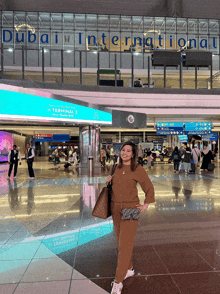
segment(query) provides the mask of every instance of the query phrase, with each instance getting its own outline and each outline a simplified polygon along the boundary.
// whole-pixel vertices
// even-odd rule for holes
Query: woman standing
[[[107,182],[112,181],[112,195],[111,199],[112,201],[111,206],[112,216],[118,244],[118,260],[115,279],[112,286],[111,294],[121,294],[123,286],[123,281],[127,278],[134,275],[134,271],[131,259],[132,255],[136,232],[138,225],[138,219],[122,219],[122,208],[138,208],[141,213],[146,210],[149,204],[155,202],[153,185],[143,167],[137,164],[137,147],[131,142],[125,142],[120,149],[120,153],[119,164],[116,168],[113,176],[107,176]],[[145,193],[145,198],[144,205],[140,204],[138,196],[137,184],[138,182]]]
[[[197,145],[194,145],[194,146],[191,153],[192,153],[193,158],[195,166],[198,166],[198,164],[200,156],[200,150],[199,150]]]
[[[200,170],[208,170],[208,164],[214,159],[213,156],[213,155],[208,145],[209,144],[204,144],[205,149],[202,152],[203,159],[202,164]]]
[[[183,169],[185,170],[185,174],[186,174],[190,171],[188,170],[191,170],[191,161],[192,157],[191,152],[189,147],[187,147],[186,150],[185,154],[182,156],[183,160]]]
[[[174,162],[174,173],[177,173],[178,175],[179,171],[179,164],[181,160],[180,152],[179,151],[177,146],[176,146],[170,158],[170,160],[173,160]]]

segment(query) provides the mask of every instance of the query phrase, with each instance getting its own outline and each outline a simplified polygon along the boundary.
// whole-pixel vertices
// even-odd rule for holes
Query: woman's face
[[[131,162],[131,160],[132,156],[133,158],[132,146],[128,145],[125,145],[122,149],[120,153],[121,154],[121,158],[124,164],[125,163]]]

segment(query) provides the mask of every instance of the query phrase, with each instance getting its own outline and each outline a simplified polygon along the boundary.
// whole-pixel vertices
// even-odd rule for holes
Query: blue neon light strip
[[[10,263],[4,263],[0,268],[0,273],[6,272],[14,269],[28,264],[33,257],[37,251],[41,258],[48,258],[52,257],[56,254],[62,253],[100,238],[108,234],[112,233],[113,229],[113,220],[99,223],[70,231],[49,235],[44,238],[43,236],[35,237],[31,237],[24,239],[21,243],[13,245],[6,246],[0,249],[0,260],[14,260]],[[40,247],[41,243],[45,246],[44,248]],[[40,250],[39,252],[36,250]],[[49,250],[45,249],[48,248]]]
[[[96,123],[103,124],[112,124],[112,114],[110,113],[87,107],[71,103],[50,98],[15,92],[3,90],[0,90],[0,118],[11,119],[25,120],[48,121],[61,121],[81,123],[86,122]]]

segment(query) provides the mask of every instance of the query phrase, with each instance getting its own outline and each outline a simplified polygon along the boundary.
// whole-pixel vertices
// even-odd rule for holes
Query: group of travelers
[[[116,152],[114,151],[114,147],[112,146],[107,146],[106,151],[104,147],[101,148],[100,157],[101,162],[101,166],[104,168],[106,164],[107,163],[111,164],[112,162],[113,164],[116,163],[118,160],[118,156]]]
[[[198,144],[194,144],[193,148],[181,146],[179,150],[177,146],[176,146],[170,158],[170,161],[173,160],[174,166],[174,173],[178,173],[182,170],[184,170],[186,174],[191,172],[195,172],[197,166],[198,167],[199,167],[199,163],[201,158],[202,158],[202,164],[200,169],[201,171],[205,170],[208,171],[209,164],[213,162],[214,158],[213,152],[210,149],[207,143],[205,141],[204,143],[204,148],[201,152],[198,148]],[[217,153],[217,149],[216,147],[216,151]]]
[[[54,166],[55,166],[60,162],[60,158],[63,157],[65,157],[66,161],[69,162],[73,162],[74,166],[78,164],[77,154],[76,150],[74,150],[72,146],[68,149],[66,149],[63,151],[58,149],[58,147],[56,147],[56,148],[52,154],[52,155],[54,158]]]

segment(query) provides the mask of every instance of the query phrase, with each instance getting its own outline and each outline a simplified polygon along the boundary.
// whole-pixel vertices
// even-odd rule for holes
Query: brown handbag
[[[110,215],[111,217],[111,199],[112,187],[112,183],[108,183],[107,187],[104,187],[101,192],[97,200],[93,210],[92,212],[92,216],[104,219],[107,219]],[[112,175],[113,175],[117,165],[115,165],[112,170],[111,176]]]

